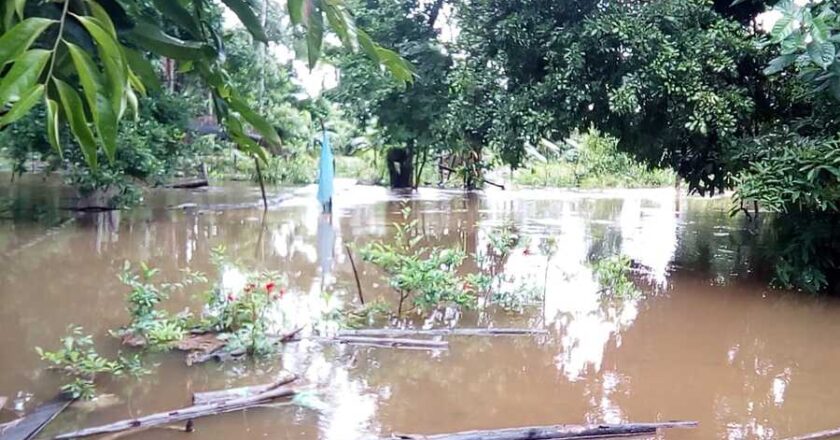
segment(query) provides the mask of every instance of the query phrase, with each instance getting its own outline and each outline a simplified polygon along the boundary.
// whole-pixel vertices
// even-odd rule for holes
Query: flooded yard
[[[551,259],[519,248],[505,263],[504,271],[546,287],[544,301],[515,314],[496,308],[437,317],[436,324],[490,327],[546,327],[548,335],[507,337],[451,337],[449,351],[416,351],[324,344],[308,340],[286,345],[279,358],[186,366],[180,354],[152,354],[146,358],[157,365],[147,377],[104,382],[99,391],[117,396],[68,410],[47,429],[52,434],[187,405],[192,392],[267,382],[283,369],[298,373],[318,398],[314,407],[258,408],[196,421],[195,439],[375,439],[395,433],[435,433],[530,425],[697,419],[700,428],[662,433],[668,439],[775,439],[840,426],[838,371],[840,364],[840,303],[830,299],[768,289],[760,277],[756,231],[740,217],[730,218],[728,198],[708,200],[677,195],[673,189],[580,192],[557,190],[464,192],[428,189],[407,195],[372,187],[339,185],[332,217],[322,216],[312,188],[285,190],[290,197],[264,214],[261,209],[203,210],[204,205],[258,200],[258,189],[240,185],[199,191],[162,191],[149,195],[148,207],[125,212],[76,215],[58,209],[63,200],[61,188],[33,181],[0,192],[40,208],[28,211],[9,203],[0,216],[0,396],[10,396],[13,408],[28,410],[53,397],[61,384],[59,376],[45,369],[33,347],[53,348],[70,323],[84,326],[109,353],[116,353],[120,343],[107,332],[126,323],[125,288],[117,277],[126,260],[160,267],[162,280],[174,280],[186,267],[212,274],[211,249],[224,245],[229,256],[249,266],[279,271],[288,277],[288,300],[300,316],[317,316],[331,303],[351,304],[357,301],[356,285],[345,246],[389,238],[406,202],[432,243],[476,253],[487,245],[487,231],[510,223],[536,247],[541,238],[556,237],[559,252]],[[603,299],[589,262],[621,252],[644,269],[643,296],[618,300]],[[377,267],[357,261],[365,296],[393,298]],[[184,439],[184,433],[156,430],[136,434],[137,439]],[[173,311],[197,303],[198,288],[172,299]],[[432,324],[417,317],[410,325]]]

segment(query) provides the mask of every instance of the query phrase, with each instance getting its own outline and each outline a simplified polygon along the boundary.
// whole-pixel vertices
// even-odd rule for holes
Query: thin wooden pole
[[[264,182],[258,157],[254,157],[258,179],[260,185],[261,193],[262,198],[264,207],[264,211],[267,211],[268,207],[267,199]]]
[[[786,440],[813,440],[831,438],[840,436],[840,428],[837,428],[829,430],[821,431],[785,439]]]
[[[363,295],[362,289],[359,276],[353,257],[352,252],[349,245],[345,245],[345,248],[350,261],[351,265],[354,275],[357,288],[358,295],[361,305],[365,306],[365,301]]]

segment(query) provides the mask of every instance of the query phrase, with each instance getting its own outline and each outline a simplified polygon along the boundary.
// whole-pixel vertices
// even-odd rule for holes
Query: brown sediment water
[[[706,200],[675,195],[672,189],[584,192],[551,190],[473,193],[428,189],[412,194],[394,194],[381,188],[340,185],[332,217],[321,216],[313,189],[283,190],[294,196],[263,214],[261,209],[214,210],[166,209],[182,203],[214,204],[258,200],[259,190],[241,184],[199,191],[164,190],[148,194],[147,207],[124,212],[79,215],[57,209],[68,195],[60,186],[27,180],[0,193],[15,200],[0,211],[0,396],[9,396],[20,409],[29,410],[54,395],[62,380],[39,360],[34,347],[54,348],[70,323],[83,326],[109,355],[120,347],[107,331],[126,323],[125,289],[117,277],[125,261],[145,261],[161,270],[160,279],[174,281],[185,267],[215,275],[210,253],[217,245],[248,266],[285,273],[294,313],[303,320],[321,313],[328,303],[354,304],[357,286],[343,245],[390,238],[404,202],[409,204],[430,242],[475,252],[486,246],[488,230],[509,222],[531,241],[528,252],[516,251],[505,264],[505,271],[541,285],[547,260],[536,251],[540,238],[556,237],[559,251],[549,263],[545,303],[526,307],[524,313],[470,312],[454,317],[464,326],[546,326],[549,335],[534,337],[450,337],[450,350],[435,352],[327,345],[311,342],[287,345],[279,359],[186,367],[180,354],[151,354],[146,359],[153,373],[138,380],[128,378],[100,384],[100,392],[117,395],[116,404],[67,410],[49,429],[55,433],[187,405],[192,392],[268,381],[282,369],[294,371],[315,388],[314,407],[261,408],[198,420],[190,439],[358,439],[385,436],[392,432],[433,433],[530,425],[686,419],[700,421],[699,429],[666,432],[667,439],[773,439],[840,426],[840,391],[836,378],[840,360],[840,304],[835,300],[772,290],[754,273],[761,268],[755,228],[739,217],[729,218],[727,199]],[[644,296],[614,302],[602,299],[589,262],[621,252],[646,270]],[[365,295],[388,297],[387,286],[375,268],[357,260]],[[170,300],[172,312],[197,303],[195,289]],[[184,434],[159,430],[136,434],[137,439],[180,439]]]

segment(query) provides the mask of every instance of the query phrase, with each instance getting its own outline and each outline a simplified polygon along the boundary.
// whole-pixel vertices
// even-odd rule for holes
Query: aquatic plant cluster
[[[169,313],[162,306],[173,294],[193,285],[208,283],[208,278],[203,274],[187,270],[183,272],[181,281],[174,283],[155,283],[159,270],[142,263],[135,267],[126,261],[119,279],[129,290],[126,299],[130,320],[128,324],[110,333],[125,345],[147,351],[169,351],[175,349],[188,352],[187,364],[216,358],[263,357],[275,354],[280,346],[300,330],[283,335],[286,313],[281,303],[286,293],[284,276],[273,272],[248,272],[228,259],[223,248],[216,248],[211,255],[220,276],[203,295],[201,313],[194,313],[187,309],[175,314]],[[468,256],[459,249],[421,246],[429,238],[419,230],[417,220],[411,218],[411,209],[406,206],[401,210],[402,221],[394,224],[395,234],[392,242],[374,242],[359,249],[364,260],[380,268],[397,298],[395,311],[383,300],[372,301],[351,309],[327,311],[321,319],[333,321],[344,327],[368,326],[379,317],[393,317],[401,321],[409,313],[428,316],[447,308],[467,309],[494,305],[508,312],[521,312],[545,297],[550,261],[559,249],[555,237],[543,237],[537,246],[546,263],[542,289],[535,283],[518,279],[504,270],[506,262],[519,246],[525,256],[533,256],[528,239],[520,235],[511,223],[489,230],[485,249],[470,256],[476,263],[476,271],[462,275],[458,273]],[[118,354],[115,360],[105,358],[97,352],[91,336],[85,335],[81,327],[71,327],[57,351],[37,350],[41,358],[71,379],[61,389],[74,398],[88,399],[96,395],[95,380],[98,376],[140,375],[144,373],[139,353],[129,357]],[[603,294],[618,299],[635,297],[638,291],[631,277],[631,260],[625,256],[616,256],[593,262],[593,272]],[[224,274],[238,273],[237,282],[230,282]]]

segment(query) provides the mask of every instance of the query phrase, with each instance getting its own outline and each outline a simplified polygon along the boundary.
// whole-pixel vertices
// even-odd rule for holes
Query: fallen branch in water
[[[21,418],[4,425],[0,426],[0,431],[2,440],[27,440],[36,437],[44,428],[48,424],[56,417],[68,407],[73,400],[62,395],[59,395],[53,399],[40,405],[32,412]]]
[[[340,337],[354,336],[375,337],[427,336],[507,336],[530,335],[541,335],[549,333],[544,329],[495,328],[453,328],[451,329],[430,329],[426,330],[418,329],[371,329],[343,330],[338,333]]]
[[[205,187],[209,186],[209,181],[205,178],[198,178],[194,179],[188,179],[175,182],[165,185],[166,188],[177,189],[193,189],[198,188]]]
[[[840,436],[840,428],[836,428],[834,429],[816,432],[788,438],[784,440],[811,440],[831,438]]]
[[[563,425],[537,426],[491,430],[469,431],[455,433],[431,435],[409,434],[395,434],[383,440],[391,439],[414,440],[535,440],[566,439],[590,439],[624,437],[654,434],[660,429],[671,428],[694,428],[699,424],[694,421],[675,421],[674,422],[585,425]]]
[[[343,344],[364,345],[388,348],[403,348],[426,349],[448,349],[449,345],[448,341],[439,341],[416,339],[392,338],[383,338],[356,336],[338,336],[330,338],[314,338],[322,342],[331,342]]]
[[[192,420],[197,418],[237,411],[264,404],[278,398],[294,396],[297,392],[295,388],[284,386],[280,386],[259,394],[211,403],[196,405],[180,409],[153,414],[138,418],[125,420],[105,425],[80,430],[59,435],[55,437],[56,440],[77,438],[141,428],[146,428]]]
[[[193,405],[199,405],[222,402],[231,400],[235,398],[240,398],[262,394],[297,380],[297,375],[289,372],[283,372],[279,379],[272,383],[213,391],[197,392],[193,394]]]

